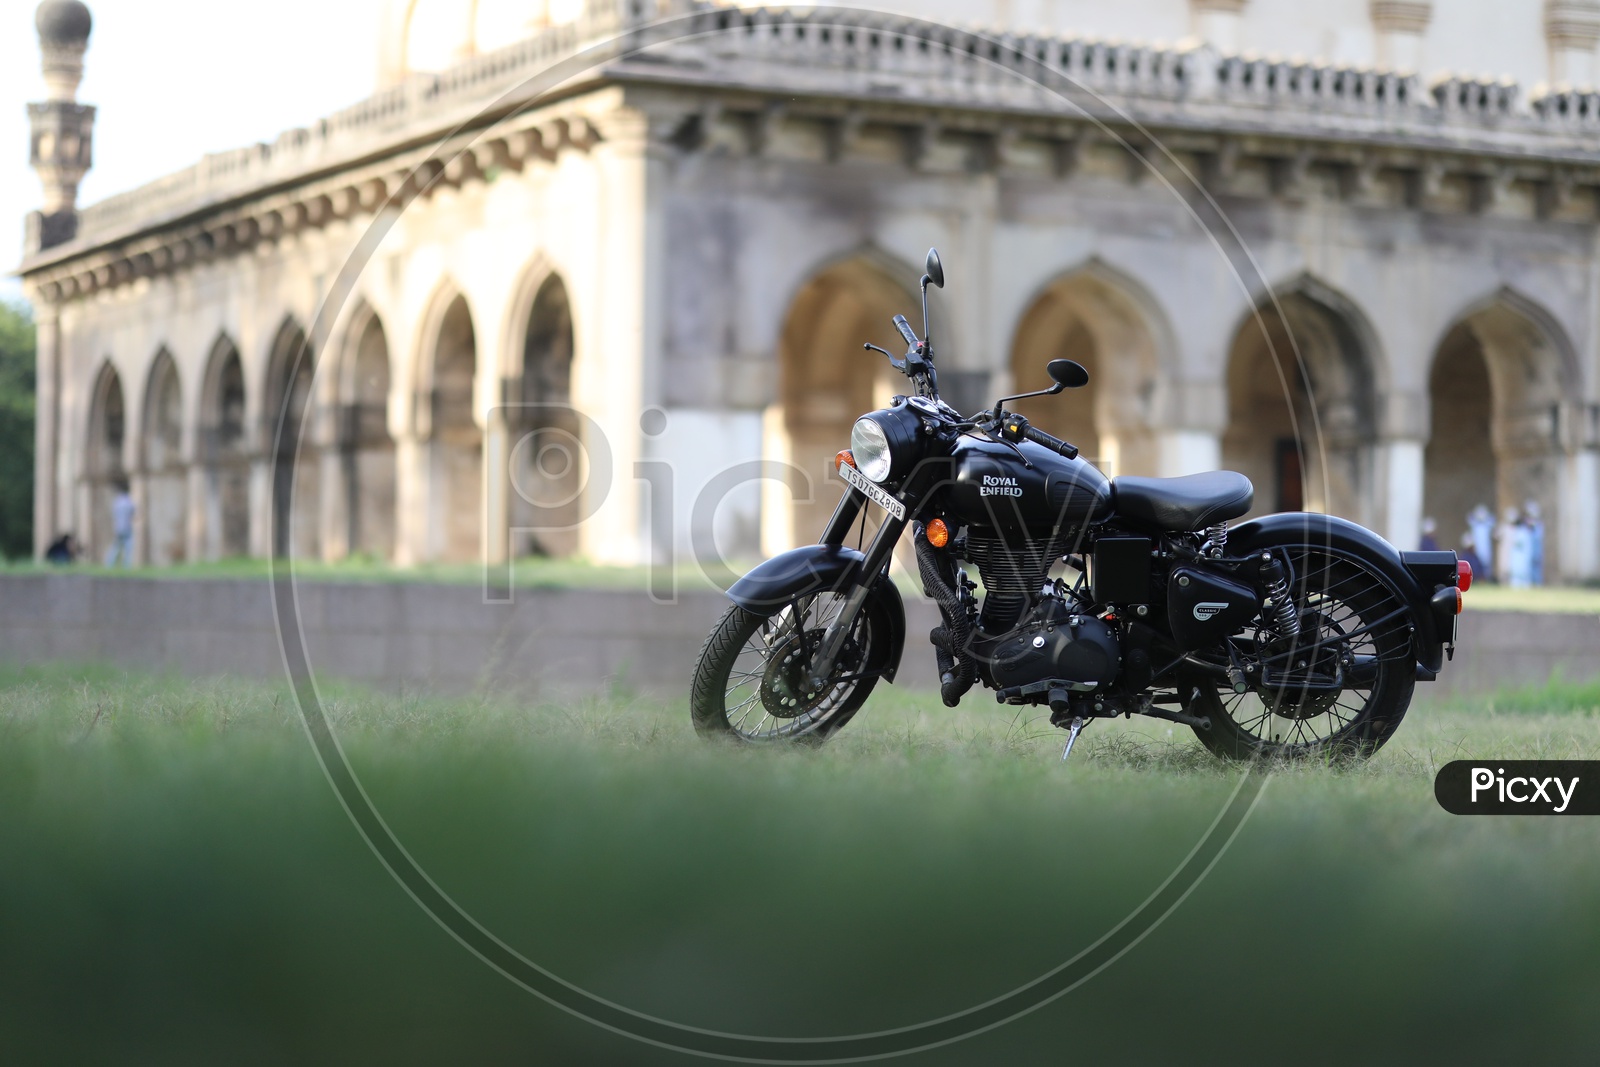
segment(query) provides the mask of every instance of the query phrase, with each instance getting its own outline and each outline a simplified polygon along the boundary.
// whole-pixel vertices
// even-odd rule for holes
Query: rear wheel
[[[1188,678],[1179,691],[1192,713],[1210,718],[1211,729],[1194,729],[1205,747],[1223,758],[1294,757],[1367,758],[1392,736],[1408,708],[1415,684],[1415,665],[1407,606],[1372,570],[1357,561],[1311,546],[1296,546],[1280,552],[1291,573],[1291,592],[1299,614],[1300,634],[1290,642],[1279,639],[1263,626],[1252,639],[1233,639],[1236,661],[1221,652],[1207,657],[1222,667],[1238,661],[1246,666],[1244,694],[1213,676]]]
[[[876,611],[860,610],[827,681],[818,687],[809,682],[810,665],[825,633],[844,605],[844,592],[826,592],[799,598],[766,617],[734,604],[709,635],[700,653],[691,690],[691,708],[695,730],[705,737],[730,737],[747,743],[821,743],[848,722],[869,696],[880,674],[868,666],[881,658],[887,638]]]

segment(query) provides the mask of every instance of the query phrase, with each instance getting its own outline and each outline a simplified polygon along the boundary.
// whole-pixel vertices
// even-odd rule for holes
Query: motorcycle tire
[[[1415,658],[1411,651],[1409,617],[1400,598],[1376,573],[1358,560],[1304,544],[1282,549],[1292,573],[1291,591],[1299,612],[1302,633],[1286,647],[1294,651],[1288,662],[1297,666],[1309,657],[1325,657],[1330,666],[1346,658],[1350,665],[1340,667],[1356,684],[1332,693],[1296,689],[1292,683],[1275,689],[1257,685],[1241,695],[1219,685],[1215,678],[1191,677],[1179,688],[1192,712],[1210,719],[1210,729],[1193,728],[1198,738],[1212,753],[1232,761],[1258,758],[1356,760],[1372,757],[1394,734],[1409,707],[1415,684]],[[1341,634],[1374,626],[1366,632],[1345,640]]]
[[[866,671],[863,665],[871,660],[874,644],[887,639],[874,612],[862,611],[832,673],[841,680],[816,694],[806,694],[802,673],[808,662],[805,652],[820,636],[826,620],[812,618],[812,608],[825,597],[843,598],[826,592],[766,616],[735,605],[731,606],[704,641],[695,669],[691,690],[691,712],[695,731],[703,737],[729,739],[749,744],[788,743],[818,745],[830,738],[856,714],[876,685],[878,674]],[[793,622],[798,610],[803,624]],[[754,726],[745,725],[759,713]]]

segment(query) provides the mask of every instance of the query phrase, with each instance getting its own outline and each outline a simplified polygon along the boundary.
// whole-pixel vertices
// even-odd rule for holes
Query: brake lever
[[[1025,469],[1031,470],[1035,468],[1017,444],[996,433],[991,427],[991,420],[968,420],[962,424],[966,429],[962,432],[980,431],[987,440],[1004,445],[1012,450],[1023,464]]]
[[[888,351],[870,343],[865,343],[863,347],[866,350],[873,351],[884,355],[895,369],[903,371],[906,369],[906,361],[896,358]]]

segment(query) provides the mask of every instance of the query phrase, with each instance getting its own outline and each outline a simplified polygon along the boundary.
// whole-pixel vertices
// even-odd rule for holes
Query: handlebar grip
[[[894,325],[908,345],[914,346],[918,343],[918,339],[913,329],[903,314],[896,314],[893,319]]]
[[[1079,448],[1030,425],[1024,429],[1023,434],[1024,439],[1045,447],[1068,459],[1075,459],[1079,454]]]

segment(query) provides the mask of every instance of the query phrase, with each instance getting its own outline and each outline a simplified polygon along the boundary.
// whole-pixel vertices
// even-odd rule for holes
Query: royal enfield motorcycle
[[[1403,552],[1356,523],[1317,513],[1276,514],[1229,527],[1252,508],[1253,486],[1242,474],[1221,471],[1174,478],[1106,477],[1073,447],[1005,408],[1008,402],[1086,385],[1086,369],[1064,358],[1049,362],[1050,389],[1000,399],[992,408],[964,416],[941,399],[928,325],[928,287],[945,284],[937,251],[930,251],[922,283],[923,337],[899,314],[892,320],[908,347],[902,359],[870,344],[910,381],[911,392],[860,418],[835,463],[847,487],[818,543],[783,553],[758,566],[727,590],[733,603],[705,641],[692,679],[692,717],[699,733],[755,743],[820,743],[848,724],[880,680],[895,680],[906,638],[905,606],[888,570],[898,541],[910,531],[921,583],[943,619],[929,635],[944,704],[953,707],[979,682],[1002,704],[1048,706],[1051,722],[1069,730],[1064,759],[1086,723],[1102,717],[1142,715],[1186,725],[1212,753],[1232,760],[1274,755],[1364,759],[1391,737],[1407,710],[1416,681],[1433,680],[1454,651],[1457,618],[1472,572],[1453,552]],[[865,535],[868,505],[882,517],[869,543]]]

